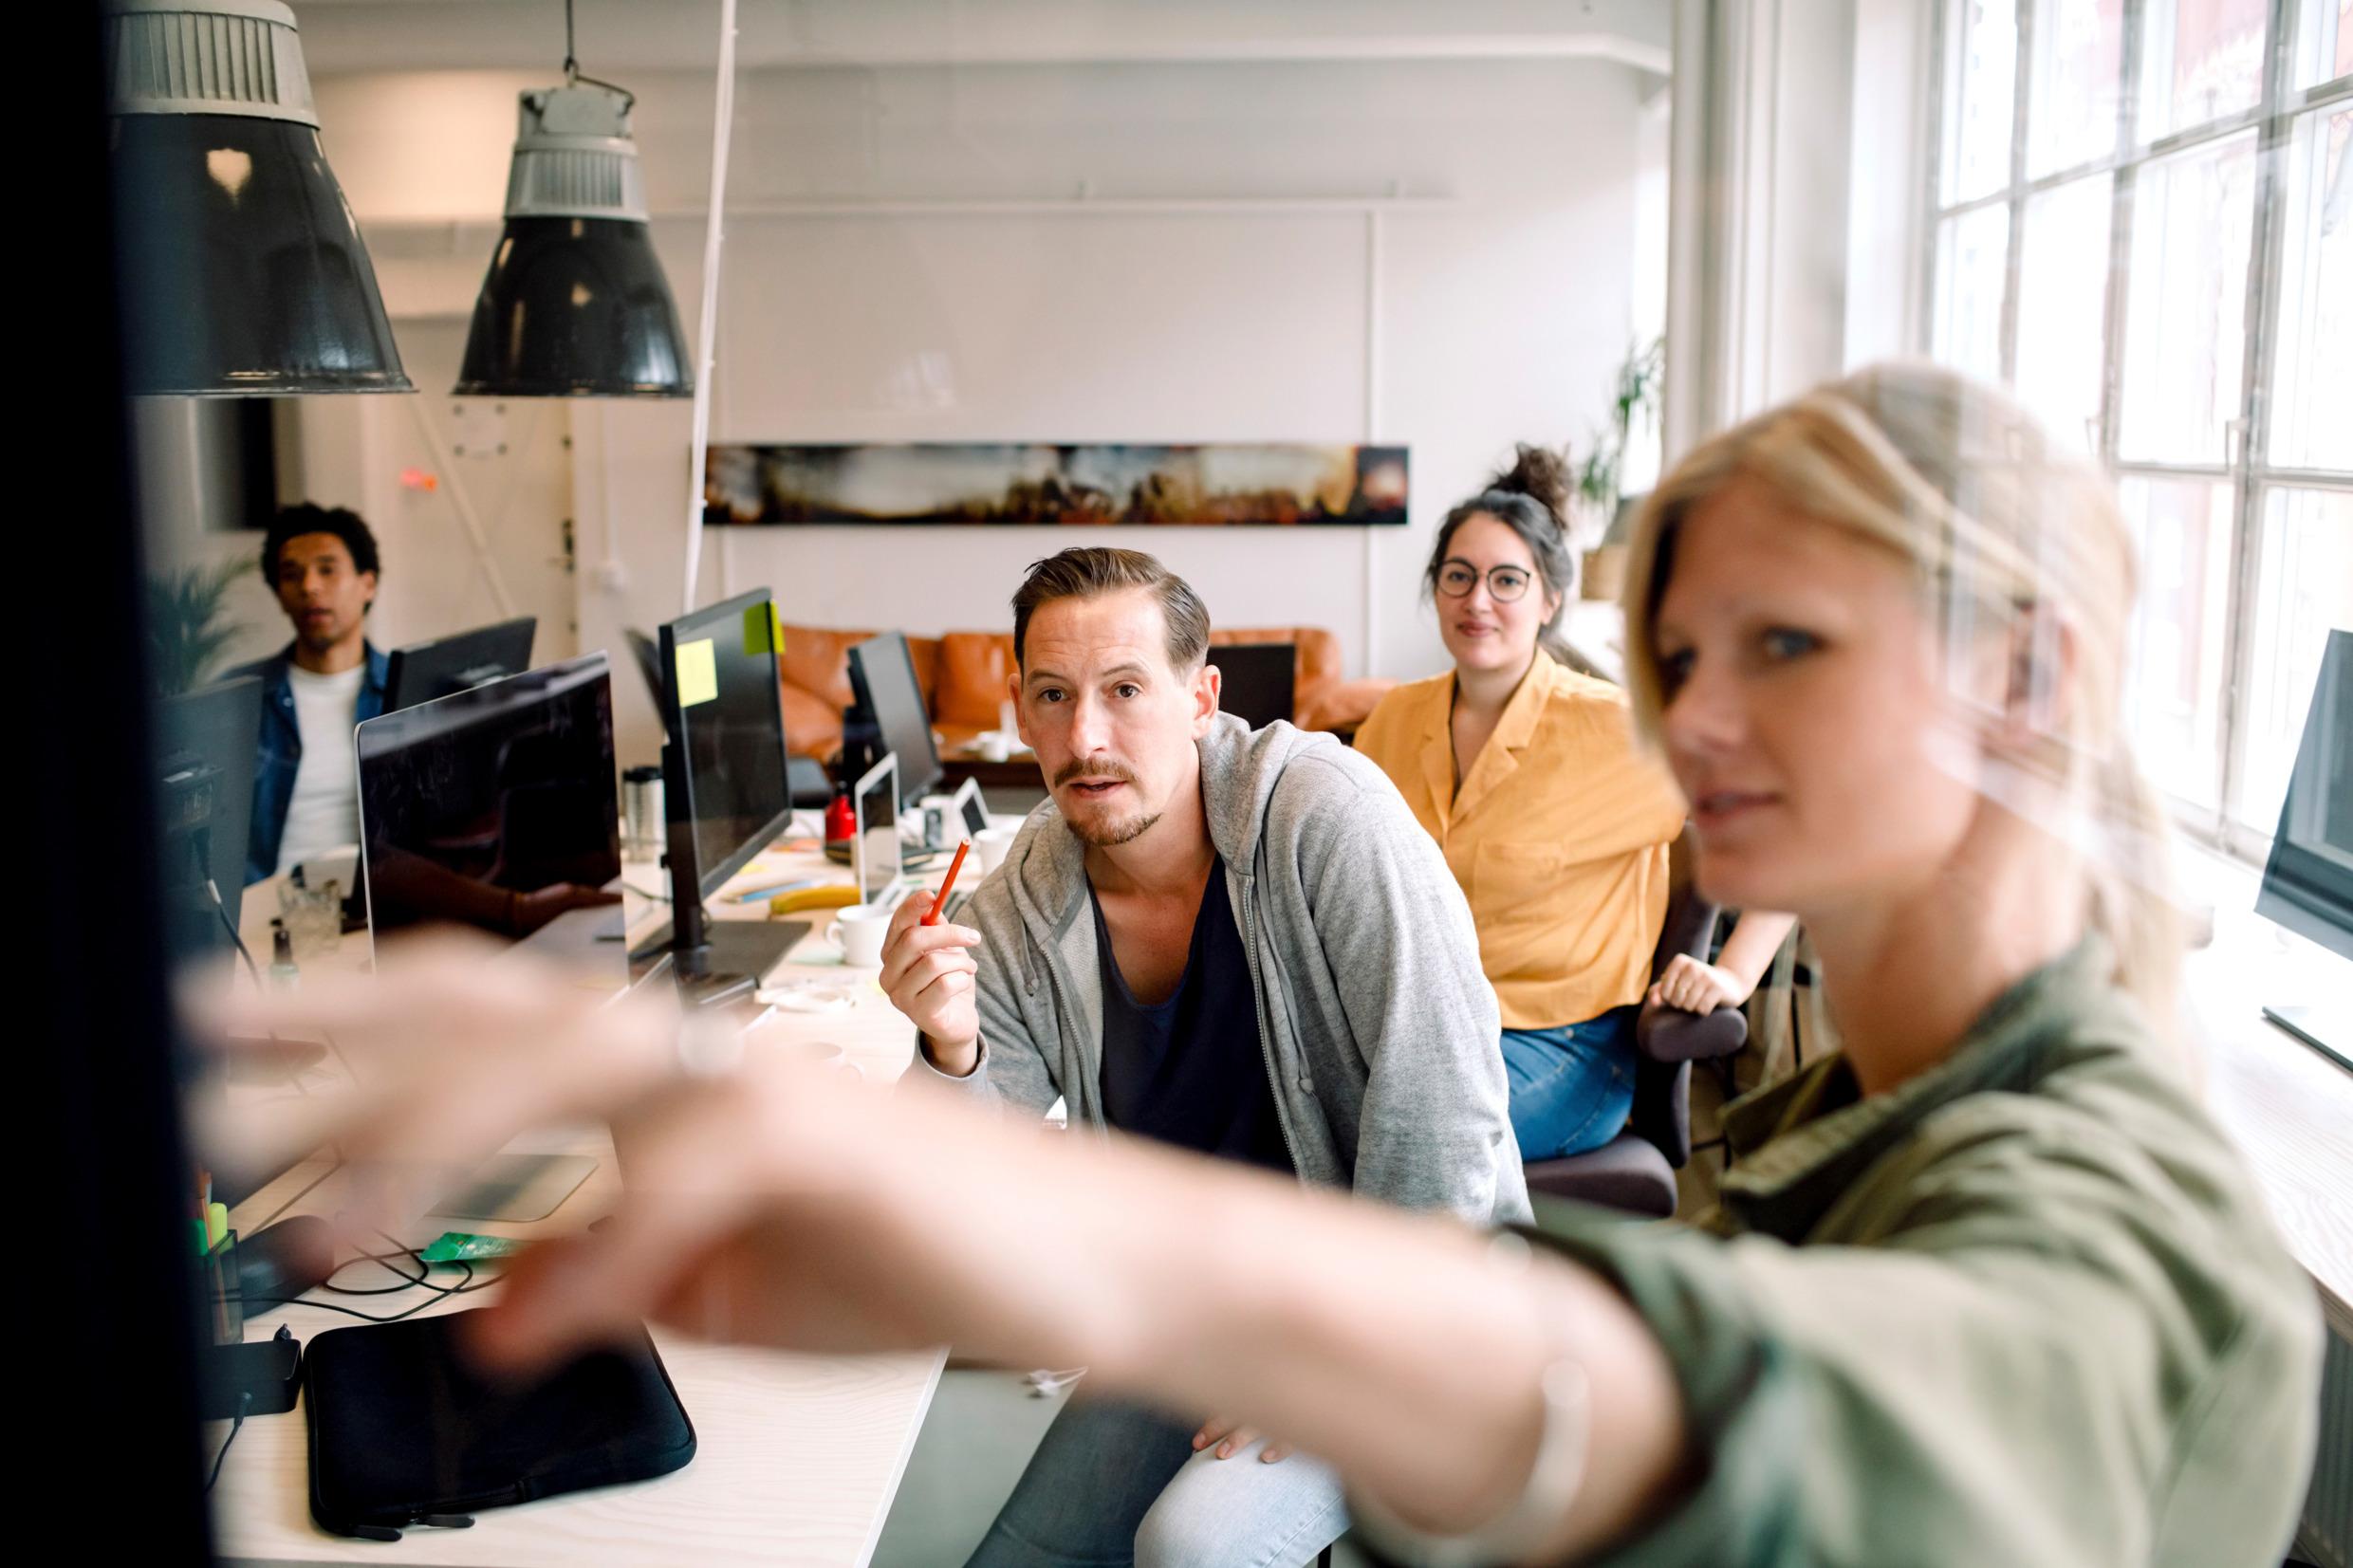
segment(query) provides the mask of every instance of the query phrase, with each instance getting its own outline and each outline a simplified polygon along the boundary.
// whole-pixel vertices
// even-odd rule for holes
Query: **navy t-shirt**
[[[1294,1170],[1281,1129],[1261,1043],[1248,959],[1226,889],[1221,857],[1213,865],[1194,928],[1184,974],[1169,998],[1153,1005],[1137,1002],[1121,974],[1100,904],[1089,888],[1098,939],[1104,1016],[1101,1085],[1106,1119],[1115,1128],[1198,1153],[1233,1158],[1289,1173]]]

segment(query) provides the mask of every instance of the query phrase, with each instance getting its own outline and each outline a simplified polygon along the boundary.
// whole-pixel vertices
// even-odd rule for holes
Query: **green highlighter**
[[[418,1254],[425,1263],[435,1264],[466,1262],[481,1262],[508,1257],[525,1248],[529,1244],[515,1239],[453,1231],[440,1235]]]

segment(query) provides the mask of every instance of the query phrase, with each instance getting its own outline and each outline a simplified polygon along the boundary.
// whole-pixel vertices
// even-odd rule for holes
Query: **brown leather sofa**
[[[1010,633],[958,631],[936,637],[908,636],[911,658],[945,753],[958,749],[980,732],[997,728],[1000,703],[1008,694],[1013,660]],[[842,710],[853,700],[847,662],[848,648],[874,636],[874,632],[787,625],[779,675],[787,734],[791,750],[825,761],[840,748]],[[1303,729],[1352,732],[1395,681],[1380,679],[1343,680],[1339,641],[1330,631],[1315,627],[1214,629],[1212,644],[1290,642],[1297,648],[1293,722]]]

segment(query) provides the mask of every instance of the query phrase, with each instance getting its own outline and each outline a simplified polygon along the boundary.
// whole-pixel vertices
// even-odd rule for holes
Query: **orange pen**
[[[968,839],[959,844],[934,904],[921,919],[920,924],[927,927],[936,925],[946,899],[953,888],[958,873],[970,849],[972,840]]]

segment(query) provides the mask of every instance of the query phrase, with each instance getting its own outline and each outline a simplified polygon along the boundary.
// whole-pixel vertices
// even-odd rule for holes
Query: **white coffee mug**
[[[992,827],[985,829],[974,835],[973,840],[978,855],[981,871],[985,875],[995,870],[1005,859],[1019,831],[1017,827]]]
[[[825,932],[823,939],[837,949],[845,967],[873,968],[880,967],[889,922],[894,912],[889,905],[876,903],[843,907]]]

